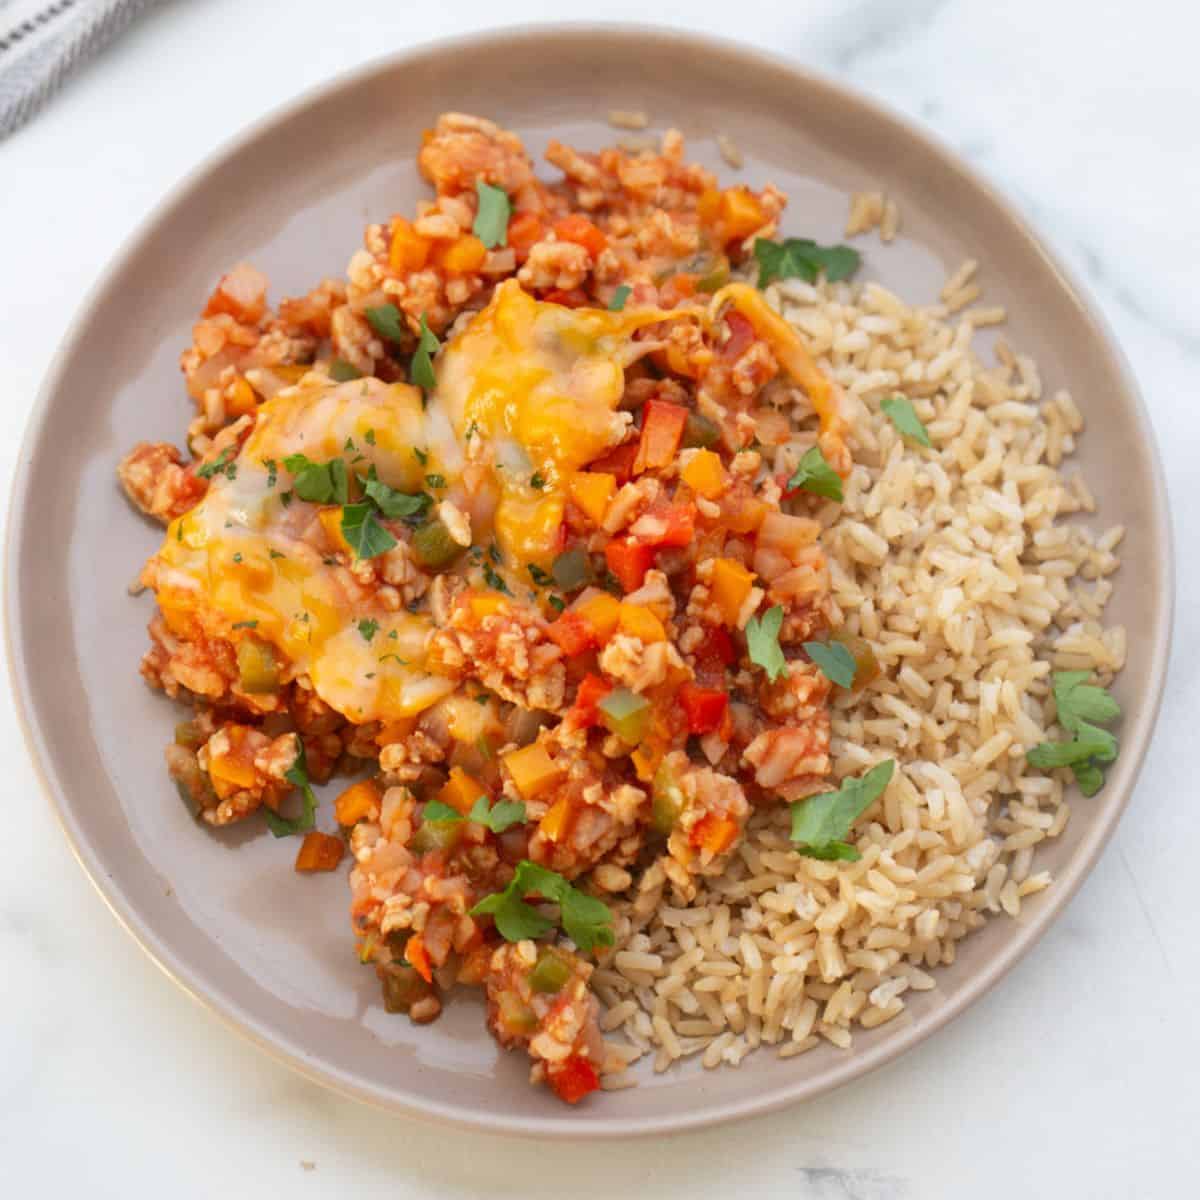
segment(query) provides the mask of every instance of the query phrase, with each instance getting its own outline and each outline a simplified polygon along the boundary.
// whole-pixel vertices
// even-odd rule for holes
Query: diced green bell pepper
[[[613,689],[597,706],[606,727],[614,734],[630,745],[638,745],[648,732],[651,716],[651,704],[646,698],[621,685]]]

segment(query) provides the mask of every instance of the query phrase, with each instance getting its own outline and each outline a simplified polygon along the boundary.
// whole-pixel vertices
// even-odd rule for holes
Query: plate
[[[74,322],[34,412],[17,474],[8,543],[8,632],[14,691],[49,794],[79,860],[117,917],[170,977],[251,1039],[311,1078],[363,1100],[476,1128],[540,1136],[618,1136],[663,1133],[770,1109],[815,1095],[877,1066],[934,1032],[997,981],[1059,914],[1106,843],[1130,793],[1155,718],[1169,645],[1172,569],[1164,487],[1148,421],[1127,367],[1093,308],[1010,207],[951,154],[902,120],[840,86],[749,49],[693,36],[645,29],[579,26],[502,32],[436,44],[370,65],[311,93],[255,126],[184,181],[121,252]],[[251,826],[216,834],[197,828],[173,792],[162,758],[177,712],[137,676],[152,599],[125,591],[162,534],[131,511],[115,484],[116,461],[138,439],[178,441],[190,410],[176,362],[200,306],[220,271],[244,258],[270,274],[273,295],[300,294],[320,274],[341,275],[366,222],[409,210],[425,192],[413,160],[421,133],[445,109],[485,114],[518,131],[537,158],[551,136],[591,149],[615,140],[604,118],[612,106],[648,111],[658,129],[674,124],[687,135],[690,154],[729,181],[776,182],[791,195],[784,231],[828,241],[840,236],[851,191],[882,187],[900,203],[903,233],[889,248],[864,238],[865,272],[912,300],[934,300],[945,275],[970,254],[983,264],[990,302],[1008,305],[1010,340],[1038,358],[1048,387],[1070,385],[1089,422],[1080,457],[1106,521],[1128,526],[1110,619],[1129,627],[1128,664],[1115,689],[1125,711],[1121,757],[1096,799],[1078,804],[1066,834],[1038,857],[1057,882],[1023,907],[1020,920],[996,920],[968,939],[933,991],[914,996],[904,1022],[857,1034],[851,1053],[823,1047],[794,1060],[759,1053],[737,1070],[704,1072],[696,1062],[571,1109],[525,1083],[525,1056],[501,1054],[483,1028],[477,999],[454,999],[442,1020],[422,1029],[382,1012],[375,978],[353,956],[344,876],[298,877],[291,867],[293,849]],[[732,137],[747,158],[740,174],[720,163],[716,135]]]

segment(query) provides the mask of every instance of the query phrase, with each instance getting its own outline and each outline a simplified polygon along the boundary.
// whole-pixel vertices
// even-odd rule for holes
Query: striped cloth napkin
[[[76,68],[100,50],[137,16],[159,0],[0,0],[0,141],[28,120]]]

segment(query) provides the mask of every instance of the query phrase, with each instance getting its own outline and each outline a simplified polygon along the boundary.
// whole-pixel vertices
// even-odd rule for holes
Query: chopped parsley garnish
[[[609,310],[615,312],[622,312],[633,289],[629,285],[623,284],[617,287],[608,305]]]
[[[219,474],[223,474],[230,480],[236,479],[237,470],[236,463],[232,461],[236,453],[236,446],[227,446],[216,459],[197,468],[195,473],[199,478],[210,479]]]
[[[760,618],[751,616],[745,628],[750,660],[764,669],[772,683],[788,671],[788,663],[780,647],[778,637],[784,614],[782,606],[776,604]]]
[[[239,552],[235,552],[232,557],[232,561],[236,564],[240,564],[243,560],[243,555]]]
[[[268,471],[267,482],[268,489],[273,489],[277,481],[277,462],[273,459],[265,459],[261,461]]]
[[[566,607],[566,601],[561,597],[557,595],[551,595],[547,597],[547,603],[558,612],[564,611]]]
[[[502,565],[503,561],[502,555],[496,542],[494,541],[489,544],[487,553],[492,562],[498,565]]]
[[[861,258],[857,250],[845,245],[822,246],[810,239],[790,238],[781,243],[758,237],[754,246],[754,254],[759,266],[758,286],[762,288],[775,279],[798,277],[809,283],[815,283],[820,272],[824,271],[827,280],[832,283],[846,279],[853,275],[860,265]]]
[[[428,461],[428,453],[416,447],[412,447],[412,452],[421,466],[425,466]]]
[[[489,796],[481,794],[475,801],[466,818],[454,808],[438,800],[429,801],[423,811],[423,820],[452,823],[467,820],[483,825],[497,835],[517,824],[522,824],[527,820],[524,802],[499,801],[493,806],[489,806]]]
[[[1121,715],[1120,706],[1105,688],[1086,682],[1092,676],[1090,671],[1054,672],[1053,687],[1059,722],[1073,737],[1068,741],[1041,743],[1026,754],[1027,763],[1039,769],[1048,770],[1060,767],[1070,767],[1083,794],[1090,797],[1096,793],[1104,783],[1103,765],[1115,760],[1118,752],[1117,739],[1095,723],[1108,724]]]
[[[888,759],[872,768],[861,777],[844,780],[837,791],[809,797],[791,804],[792,827],[790,836],[800,854],[824,860],[857,861],[861,856],[856,848],[845,840],[858,817],[883,793],[895,770],[895,760]]]
[[[547,586],[553,583],[553,577],[538,565],[530,562],[527,566],[528,573],[533,581],[537,586]]]
[[[284,460],[284,466],[293,476],[293,490],[301,499],[318,504],[345,504],[349,497],[348,467],[340,457],[323,463],[314,462],[301,452],[287,456]]]
[[[429,487],[437,489],[444,489],[446,485],[445,477],[440,474],[433,473],[425,475],[425,482]]]
[[[788,491],[802,490],[841,503],[844,498],[842,479],[829,464],[818,446],[812,446],[802,457],[796,469],[786,486]]]
[[[297,750],[292,765],[284,774],[285,780],[301,790],[303,804],[300,816],[292,819],[283,817],[266,806],[262,807],[269,827],[274,836],[279,837],[308,831],[313,828],[317,801],[308,777],[304,745],[299,735],[295,735]]]
[[[398,665],[404,666],[408,665],[408,660],[405,659],[394,653],[389,652],[381,656],[378,660],[381,664],[382,663],[390,659],[396,661]]]
[[[375,506],[369,500],[354,504],[345,504],[342,510],[341,533],[359,560],[373,558],[385,553],[396,546],[397,540],[379,521]]]
[[[433,368],[431,356],[439,350],[440,342],[428,327],[425,316],[423,313],[420,319],[420,330],[417,348],[413,355],[410,365],[410,382],[426,391],[436,388],[436,378]]]
[[[233,630],[244,629],[256,629],[258,622],[257,620],[246,620],[234,623],[231,627]]]
[[[433,504],[432,498],[425,492],[411,494],[398,491],[378,479],[373,468],[363,483],[364,493],[385,517],[392,519],[402,519],[409,523],[417,522],[422,519]]]
[[[364,618],[357,622],[357,627],[360,634],[368,644],[370,643],[378,630],[379,626],[378,620]]]
[[[283,553],[273,548],[269,550],[269,557],[272,559],[281,559],[286,557]]]
[[[376,434],[374,429],[370,428],[365,431],[364,440],[367,445],[374,446],[376,443]]]
[[[361,372],[351,363],[339,358],[332,361],[329,367],[329,377],[337,382],[346,382],[363,377]]]
[[[400,310],[393,304],[388,303],[381,306],[367,308],[365,314],[369,324],[380,337],[392,343],[400,343],[405,340],[407,332],[402,322]]]
[[[543,476],[539,473],[535,472],[530,478],[530,486],[536,490],[542,490],[546,487],[546,482]]]
[[[803,647],[811,659],[825,676],[838,686],[848,689],[853,685],[856,669],[855,659],[846,646],[838,642],[825,643],[812,641],[803,643]]]
[[[512,595],[511,591],[503,579],[488,562],[482,563],[482,573],[487,584],[495,590],[507,595]]]
[[[527,902],[525,898],[534,894],[560,906],[562,928],[583,953],[589,953],[598,945],[610,946],[614,943],[612,913],[604,903],[572,886],[561,875],[523,859],[506,890],[486,896],[470,910],[472,915],[491,915],[500,934],[508,941],[538,938],[550,931],[555,924]]]
[[[511,204],[507,193],[501,188],[489,184],[477,178],[476,185],[478,207],[472,231],[488,249],[507,245],[507,227],[511,213]]]
[[[917,415],[911,401],[902,395],[881,400],[881,409],[904,438],[916,442],[925,447],[932,447],[928,431]]]

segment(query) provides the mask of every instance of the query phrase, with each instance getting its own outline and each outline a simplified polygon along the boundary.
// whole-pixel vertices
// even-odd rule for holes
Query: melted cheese
[[[476,544],[496,538],[511,582],[527,585],[526,563],[548,565],[557,551],[570,476],[622,438],[629,419],[618,413],[626,366],[656,343],[633,341],[632,333],[669,315],[653,308],[619,313],[536,302],[510,280],[498,287],[491,303],[448,343],[437,364],[438,387],[425,405],[417,388],[370,379],[333,384],[314,375],[265,402],[237,459],[234,479],[216,474],[203,501],[170,526],[154,567],[154,585],[167,624],[182,633],[193,618],[212,636],[237,637],[236,629],[253,622],[253,635],[273,644],[312,684],[320,698],[354,722],[409,718],[451,693],[456,683],[424,670],[426,644],[434,626],[428,616],[384,610],[372,589],[363,588],[350,570],[323,556],[314,528],[321,508],[297,499],[283,502],[291,483],[282,460],[298,452],[319,463],[340,456],[360,475],[372,464],[383,481],[402,492],[425,490],[427,472],[443,475],[447,489],[437,493],[470,515]],[[364,619],[379,623],[370,641],[358,629]],[[458,570],[476,569],[465,558]]]

